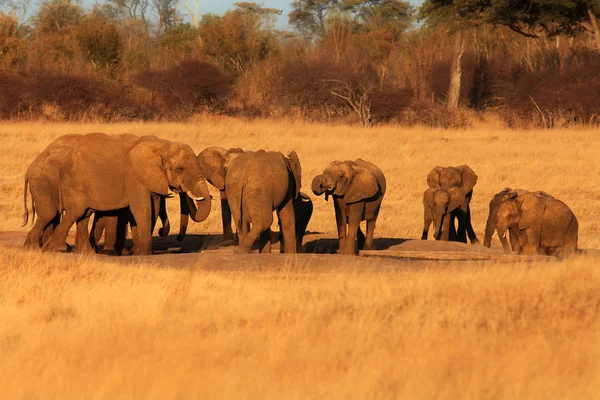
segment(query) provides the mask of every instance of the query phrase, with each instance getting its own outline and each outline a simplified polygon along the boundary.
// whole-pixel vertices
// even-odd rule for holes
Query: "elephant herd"
[[[23,226],[29,222],[28,193],[32,198],[32,220],[38,217],[26,238],[25,246],[50,251],[64,251],[70,248],[66,241],[69,230],[76,223],[75,252],[97,252],[100,238],[104,235],[104,252],[123,254],[129,224],[133,241],[132,255],[152,255],[152,236],[157,220],[161,220],[160,236],[167,236],[171,230],[165,203],[172,193],[179,195],[181,214],[178,240],[184,240],[189,220],[201,223],[210,215],[212,199],[206,182],[219,190],[224,242],[234,242],[232,221],[236,227],[238,246],[236,252],[249,253],[257,243],[260,253],[269,253],[273,242],[281,241],[281,252],[292,253],[299,252],[313,209],[312,200],[302,191],[302,169],[298,154],[210,147],[196,155],[190,146],[150,136],[92,134],[64,135],[52,142],[30,165],[25,176]],[[505,251],[511,252],[505,235],[508,230],[512,250],[524,254],[544,254],[562,256],[576,251],[578,223],[570,209],[562,202],[543,192],[505,189],[492,198],[483,245],[490,247],[492,235],[497,231]],[[333,199],[339,242],[339,254],[353,254],[372,248],[375,225],[386,190],[386,177],[377,166],[360,158],[354,161],[334,161],[312,181],[311,189],[315,195]],[[435,239],[479,243],[471,224],[470,202],[478,176],[467,165],[456,167],[435,167],[427,177],[428,188],[424,194],[424,226],[422,239],[426,239],[431,225]],[[271,233],[274,212],[278,215],[279,235]],[[366,236],[360,229],[360,221],[366,221]],[[88,223],[93,214],[91,231]]]
[[[577,251],[578,232],[578,220],[567,205],[561,201],[542,191],[534,192],[518,189],[506,188],[495,195],[489,204],[489,212],[485,231],[484,246],[490,247],[493,234],[497,232],[505,253],[510,253],[511,249],[519,254],[538,255],[547,255],[561,257],[567,256]],[[434,235],[436,239],[467,242],[467,236],[472,244],[479,243],[471,224],[470,201],[478,178],[474,171],[466,165],[455,167],[435,167],[427,177],[428,188],[424,194],[424,226],[422,239],[427,239],[429,228],[433,222]],[[506,238],[507,230],[510,238],[510,247]]]

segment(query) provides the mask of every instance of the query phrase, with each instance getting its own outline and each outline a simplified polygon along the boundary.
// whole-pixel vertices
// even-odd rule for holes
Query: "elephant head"
[[[498,222],[498,215],[497,215],[499,207],[505,202],[526,194],[531,193],[527,190],[506,188],[493,196],[489,204],[489,212],[485,230],[484,242],[484,246],[489,248],[491,245],[491,240],[493,235],[497,228]],[[541,191],[539,197],[550,196],[542,192]]]
[[[312,190],[315,195],[319,195],[326,194],[326,200],[331,195],[343,197],[346,203],[350,204],[374,197],[380,190],[379,185],[373,173],[367,169],[358,165],[353,161],[334,161],[324,170],[323,174],[316,176],[312,182]]]
[[[430,188],[442,188],[450,194],[450,200],[448,206],[447,212],[451,212],[461,205],[465,200],[466,196],[472,191],[479,178],[470,167],[466,165],[462,165],[457,167],[442,167],[438,166],[432,169],[427,178],[427,183]]]
[[[187,212],[194,221],[201,222],[207,218],[211,209],[211,199],[206,182],[199,165],[195,154],[189,145],[159,139],[151,137],[145,137],[130,150],[129,156],[131,164],[132,173],[149,191],[164,196],[168,195],[170,190],[180,194],[181,204],[187,208]]]
[[[197,159],[204,175],[208,181],[211,184],[221,191],[225,191],[225,179],[228,165],[238,156],[245,152],[240,148],[225,149],[220,147],[209,147],[198,154]]]

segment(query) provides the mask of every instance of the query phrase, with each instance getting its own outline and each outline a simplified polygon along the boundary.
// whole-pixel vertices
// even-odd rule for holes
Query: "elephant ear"
[[[373,197],[379,192],[379,186],[375,177],[370,171],[365,168],[359,166],[355,164],[350,167],[355,171],[347,192],[344,196],[345,203],[349,204]]]
[[[461,171],[462,181],[460,185],[461,189],[466,193],[470,192],[474,187],[477,183],[478,177],[475,173],[469,166],[465,165],[461,165],[456,168]]]
[[[302,171],[300,161],[298,156],[296,152],[292,150],[285,159],[286,164],[293,175],[295,183],[295,190],[294,199],[298,198],[302,186],[301,181]]]
[[[520,206],[521,216],[519,220],[519,229],[522,230],[527,228],[537,220],[542,217],[544,213],[546,208],[546,204],[539,198],[533,194],[528,194],[519,197],[520,201]]]
[[[130,169],[137,180],[143,184],[149,191],[162,195],[168,195],[169,191],[169,185],[165,169],[163,159],[155,147],[161,144],[156,142],[142,141],[133,147],[129,152],[129,157]]]
[[[445,168],[440,166],[437,166],[431,170],[427,177],[427,183],[430,188],[438,188],[440,185],[440,172]]]

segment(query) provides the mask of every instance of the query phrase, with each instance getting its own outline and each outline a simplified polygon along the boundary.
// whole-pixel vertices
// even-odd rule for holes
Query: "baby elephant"
[[[313,179],[312,188],[315,195],[321,195],[325,193],[326,201],[331,194],[334,200],[334,204],[339,240],[339,254],[358,254],[358,249],[371,250],[376,221],[386,189],[386,180],[382,171],[375,165],[360,158],[354,161],[334,161],[324,170],[323,174],[317,176]],[[366,221],[366,239],[360,230],[359,223],[364,220]],[[360,242],[365,242],[356,244],[357,234]]]
[[[490,212],[487,223],[484,243],[485,247],[490,247],[492,234],[496,230],[506,253],[510,252],[509,246],[505,233],[509,230],[512,249],[520,254],[534,255],[538,254],[562,257],[567,256],[577,251],[578,233],[578,223],[577,219],[569,207],[561,201],[543,192],[529,192],[521,190],[506,189],[494,196],[490,204]]]

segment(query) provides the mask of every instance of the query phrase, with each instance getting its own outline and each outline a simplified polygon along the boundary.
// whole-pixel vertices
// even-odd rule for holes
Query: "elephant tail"
[[[25,177],[24,186],[24,212],[23,216],[22,225],[20,226],[26,226],[29,221],[29,209],[28,204],[29,182],[29,177],[27,176]],[[32,223],[35,218],[35,204],[32,196]]]

